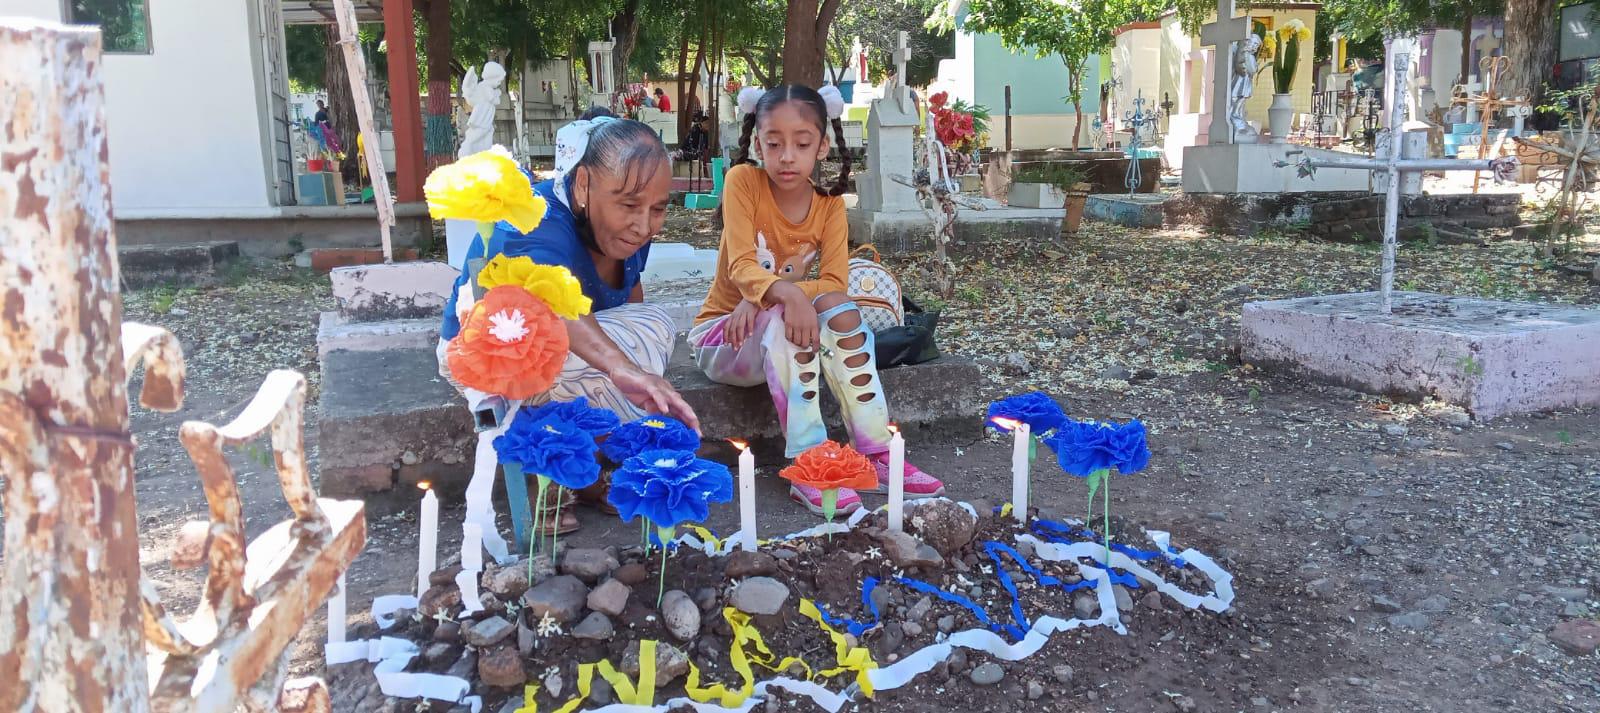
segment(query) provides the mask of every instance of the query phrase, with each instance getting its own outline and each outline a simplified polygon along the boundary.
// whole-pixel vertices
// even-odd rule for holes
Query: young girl
[[[817,398],[823,380],[839,400],[853,446],[877,465],[880,484],[887,484],[888,410],[875,364],[873,335],[844,291],[849,280],[847,221],[841,194],[846,190],[850,167],[839,118],[844,104],[836,89],[827,86],[822,92],[790,84],[765,92],[749,87],[739,94],[739,109],[744,114],[740,162],[726,174],[722,214],[724,223],[717,271],[705,303],[688,338],[698,365],[713,381],[738,386],[768,385],[785,435],[787,457],[793,458],[827,438]],[[830,153],[826,129],[830,120],[844,164],[837,182],[828,190],[811,183],[814,167]],[[906,463],[905,494],[910,499],[943,494],[941,481]],[[790,495],[814,512],[821,514],[821,492],[795,484]],[[849,513],[861,506],[857,493],[841,489],[836,512]],[[820,261],[819,277],[807,280],[813,261]]]

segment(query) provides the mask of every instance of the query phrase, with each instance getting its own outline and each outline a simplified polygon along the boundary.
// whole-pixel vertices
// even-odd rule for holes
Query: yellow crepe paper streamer
[[[637,685],[615,669],[608,661],[600,661],[597,665],[598,672],[613,688],[620,703],[631,705],[653,707],[656,683],[655,658],[657,642],[653,640],[640,641],[639,662],[640,671]]]
[[[1003,505],[1000,514],[1001,518],[1009,516],[1013,509],[1013,504],[1008,502]]]
[[[459,219],[481,223],[505,220],[522,233],[528,233],[538,227],[547,209],[546,200],[534,194],[530,180],[505,148],[497,146],[435,169],[427,178],[424,185],[425,195],[430,214],[434,219]]]
[[[493,257],[479,272],[478,283],[486,290],[505,285],[514,285],[522,287],[535,297],[546,303],[562,319],[574,320],[591,312],[592,300],[584,295],[581,284],[566,267],[537,264],[528,256],[510,256],[500,254]]]
[[[596,666],[592,663],[580,664],[577,685],[578,695],[574,698],[553,711],[553,713],[572,713],[590,696],[592,679]],[[538,713],[538,705],[535,697],[540,688],[536,685],[525,685],[524,698],[524,705],[514,710],[513,713]]]
[[[825,622],[816,606],[811,600],[802,598],[800,604],[800,611],[802,615],[814,621],[830,638],[834,644],[838,667],[820,672],[821,677],[831,676],[848,671],[855,671],[856,681],[863,693],[869,697],[873,697],[873,689],[868,675],[869,671],[878,668],[867,649],[859,646],[851,647],[843,635],[836,631]]]
[[[723,616],[732,629],[734,638],[730,648],[729,656],[732,667],[739,673],[742,684],[738,690],[729,690],[724,684],[715,684],[705,687],[699,685],[700,671],[691,662],[685,689],[691,699],[702,704],[717,699],[724,708],[737,708],[752,695],[754,690],[754,677],[749,663],[753,662],[773,672],[782,672],[797,664],[804,669],[806,681],[812,678],[811,668],[799,657],[788,657],[774,664],[774,658],[757,629],[751,625],[749,615],[727,606],[723,611]],[[745,643],[751,644],[756,651],[748,654],[745,650]]]

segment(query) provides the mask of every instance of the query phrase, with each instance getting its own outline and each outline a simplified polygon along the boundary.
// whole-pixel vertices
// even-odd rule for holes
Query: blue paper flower
[[[518,417],[505,433],[495,439],[493,443],[500,461],[520,464],[525,474],[545,477],[556,484],[574,490],[588,487],[598,479],[600,469],[596,453],[597,447],[593,435],[574,423],[552,419],[537,420]]]
[[[997,418],[1007,418],[1027,424],[1033,434],[1040,435],[1058,428],[1069,419],[1060,406],[1052,397],[1042,391],[1012,396],[993,402],[989,405],[986,415],[986,423],[997,430],[1005,430],[993,421]]]
[[[627,460],[612,474],[608,500],[617,507],[620,517],[627,522],[641,515],[657,528],[671,527],[683,522],[703,521],[708,515],[710,502],[726,502],[732,499],[734,490],[732,477],[727,467],[719,463],[696,457],[691,450],[648,450]]]
[[[1087,477],[1093,472],[1113,467],[1116,459],[1109,447],[1109,440],[1115,429],[1108,425],[1090,421],[1076,421],[1068,420],[1059,427],[1054,436],[1045,442],[1056,452],[1060,466],[1065,472],[1078,477]]]
[[[555,420],[570,423],[596,437],[609,433],[619,425],[620,421],[616,414],[608,409],[590,406],[586,398],[581,396],[570,402],[552,401],[539,406],[524,408],[518,420],[527,419],[531,421]]]
[[[1127,475],[1141,471],[1147,466],[1151,455],[1147,443],[1145,426],[1140,420],[1133,420],[1117,427],[1107,440],[1107,448],[1110,452],[1119,473]]]
[[[620,464],[647,450],[696,451],[700,444],[699,436],[680,421],[667,416],[651,415],[623,424],[615,429],[601,447],[604,454],[613,461]]]

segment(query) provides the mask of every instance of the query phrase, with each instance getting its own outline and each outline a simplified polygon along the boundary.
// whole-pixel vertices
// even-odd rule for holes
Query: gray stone
[[[975,667],[969,676],[974,685],[987,686],[998,684],[1005,676],[1005,670],[995,662],[988,662]]]
[[[1001,362],[1001,367],[1006,374],[1013,376],[1023,376],[1028,374],[1032,371],[1032,366],[1026,355],[1020,352],[1013,352],[1006,355]]]
[[[882,626],[880,643],[882,652],[886,654],[893,654],[900,648],[904,641],[904,635],[902,627],[899,622],[890,622]]]
[[[537,636],[535,630],[526,625],[522,617],[519,615],[516,621],[518,650],[526,657],[531,655],[537,642]]]
[[[611,579],[602,583],[587,595],[586,602],[588,608],[612,616],[619,616],[624,610],[631,592],[630,588],[617,579]]]
[[[1449,600],[1441,595],[1433,595],[1418,601],[1417,606],[1418,610],[1425,612],[1443,612],[1449,610]]]
[[[541,681],[545,692],[552,697],[559,697],[563,689],[563,683],[559,668],[552,667]]]
[[[428,666],[436,666],[455,660],[456,647],[448,643],[440,642],[435,642],[427,645],[422,652],[422,659]]]
[[[502,567],[495,567],[484,573],[482,583],[485,589],[507,601],[514,601],[529,589],[528,578],[528,573],[525,562]]]
[[[1074,609],[1075,617],[1079,619],[1090,620],[1097,618],[1099,611],[1099,603],[1096,597],[1087,593],[1080,593],[1074,599]]]
[[[586,597],[589,593],[588,588],[576,577],[563,575],[547,579],[525,593],[522,599],[523,605],[529,612],[533,620],[541,619],[547,614],[558,622],[568,623],[577,619],[584,609]]]
[[[1165,608],[1164,602],[1160,592],[1151,591],[1141,597],[1140,602],[1145,608],[1155,611],[1163,611]]]
[[[1385,596],[1374,596],[1371,607],[1373,611],[1383,613],[1398,613],[1402,611],[1403,607],[1397,602]]]
[[[943,565],[943,558],[935,548],[923,543],[908,533],[885,530],[877,536],[887,557],[898,568],[923,567],[937,567]]]
[[[1105,368],[1098,374],[1101,379],[1120,381],[1127,381],[1132,377],[1132,373],[1127,367],[1120,364],[1111,364]]]
[[[730,599],[733,606],[739,610],[749,614],[762,615],[773,615],[780,611],[790,594],[788,587],[777,580],[767,577],[754,577],[741,582],[733,591]]]
[[[658,686],[663,686],[688,672],[689,658],[683,651],[672,645],[665,642],[658,642],[656,649],[656,682]],[[625,654],[620,665],[621,671],[632,677],[637,677],[639,673],[639,646],[631,645]]]
[[[613,572],[613,578],[630,587],[636,586],[646,581],[650,576],[650,570],[639,562],[622,565]]]
[[[1392,423],[1383,425],[1382,429],[1384,433],[1390,436],[1400,437],[1408,434],[1409,430],[1406,426]]]
[[[515,624],[499,616],[492,616],[476,623],[467,628],[464,633],[464,639],[470,645],[481,648],[489,647],[497,644],[509,637],[516,631]]]
[[[433,634],[433,640],[441,642],[454,643],[461,641],[461,624],[452,620],[446,620],[440,622],[435,626]]]
[[[1113,585],[1113,592],[1117,607],[1120,612],[1130,611],[1133,607],[1133,601],[1131,595],[1123,585]]]
[[[1587,587],[1558,586],[1550,585],[1543,585],[1541,589],[1545,593],[1553,596],[1565,601],[1576,602],[1586,601],[1589,597],[1589,591]]]
[[[672,590],[664,593],[660,610],[666,627],[672,635],[682,641],[688,641],[694,638],[699,630],[701,622],[700,609],[689,596],[680,590]]]
[[[949,633],[953,631],[955,627],[955,617],[952,615],[947,615],[940,618],[937,622],[937,628],[942,633]]]
[[[604,614],[597,611],[591,613],[572,630],[572,636],[580,639],[599,640],[603,641],[612,638],[614,631],[613,622]]]
[[[1591,656],[1600,646],[1600,622],[1587,619],[1572,619],[1558,623],[1548,634],[1549,640],[1559,649],[1575,657]]]
[[[692,597],[696,605],[702,613],[708,613],[717,608],[719,597],[717,590],[710,587],[705,587],[697,589],[693,594]]]
[[[739,549],[729,554],[726,558],[724,572],[726,579],[735,580],[758,576],[771,576],[777,572],[777,560],[771,555],[764,552]]]
[[[1415,630],[1419,630],[1427,628],[1432,620],[1425,614],[1417,612],[1402,614],[1396,614],[1388,617],[1388,623],[1394,627]]]
[[[446,675],[455,676],[469,680],[473,678],[478,668],[478,653],[472,650],[468,650],[463,652],[453,665],[446,671]]]
[[[574,576],[588,584],[593,584],[620,566],[616,558],[602,549],[577,548],[567,550],[560,559],[559,571],[563,574]]]
[[[520,653],[515,646],[505,645],[481,650],[478,659],[478,678],[484,685],[503,688],[522,686],[527,680],[527,676]]]
[[[914,603],[908,611],[906,617],[908,621],[921,623],[924,620],[930,611],[932,606],[931,598],[924,596]]]
[[[923,631],[923,626],[913,621],[906,621],[901,624],[901,628],[904,634],[909,637],[913,637],[920,636]]]
[[[1064,685],[1070,684],[1074,676],[1074,670],[1072,666],[1063,664],[1052,667],[1052,674],[1058,683]]]
[[[1036,680],[1030,680],[1027,684],[1027,696],[1029,700],[1037,700],[1045,695],[1045,688],[1042,683]]]
[[[953,501],[943,499],[926,500],[909,505],[906,510],[906,521],[911,524],[917,537],[945,556],[949,556],[971,541],[976,529],[976,518]]]

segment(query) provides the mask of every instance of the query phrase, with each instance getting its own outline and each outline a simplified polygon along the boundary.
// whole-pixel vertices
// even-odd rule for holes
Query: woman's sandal
[[[559,529],[557,529],[556,517],[558,510],[554,506],[545,508],[540,519],[540,526],[535,530],[535,534],[547,537],[553,534],[563,535],[580,530],[581,524],[573,510],[577,498],[572,491],[563,490],[561,505],[559,509],[560,516]],[[537,511],[537,493],[530,493],[530,510]],[[554,488],[547,490],[547,498],[555,496]]]
[[[619,513],[617,509],[607,498],[610,486],[611,469],[602,470],[601,475],[593,485],[574,492],[578,502],[595,508],[604,514],[616,517]]]

